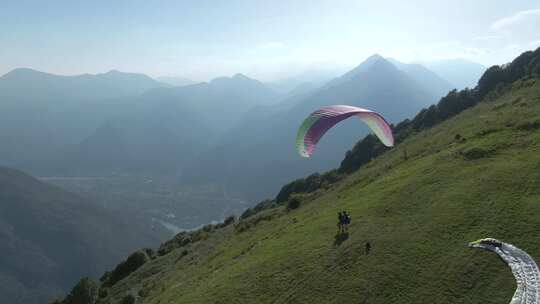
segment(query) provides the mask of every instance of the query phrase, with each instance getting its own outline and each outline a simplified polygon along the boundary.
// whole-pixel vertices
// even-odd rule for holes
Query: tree
[[[73,288],[69,294],[64,301],[65,304],[95,304],[98,298],[99,292],[99,284],[94,280],[90,278],[86,277],[78,282]]]

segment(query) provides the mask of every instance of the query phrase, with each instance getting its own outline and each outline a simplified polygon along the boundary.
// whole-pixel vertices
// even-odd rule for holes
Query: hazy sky
[[[263,80],[282,78],[307,70],[340,70],[355,66],[371,54],[378,53],[406,62],[462,57],[487,65],[507,62],[523,51],[540,46],[540,0],[498,0],[409,1],[271,0],[228,1],[224,0],[164,1],[137,0],[121,1],[0,0],[0,75],[16,67],[26,67],[61,74],[97,73],[114,69],[130,72],[140,72],[155,76],[182,76],[200,80],[239,72]]]

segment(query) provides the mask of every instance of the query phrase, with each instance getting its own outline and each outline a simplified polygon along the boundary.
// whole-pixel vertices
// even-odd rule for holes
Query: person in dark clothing
[[[367,243],[366,241],[365,248],[365,254],[368,255],[369,255],[371,249],[371,245],[369,241]]]
[[[342,212],[339,212],[338,215],[338,225],[337,223],[338,228],[338,232],[340,233],[344,231],[344,216]]]
[[[348,231],[348,227],[351,221],[351,217],[350,214],[345,211],[343,211],[343,215],[344,231]]]

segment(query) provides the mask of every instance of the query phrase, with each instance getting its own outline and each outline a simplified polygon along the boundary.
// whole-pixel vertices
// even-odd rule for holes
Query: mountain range
[[[137,97],[129,98],[130,107],[117,116],[111,118],[103,124],[92,134],[80,143],[60,152],[59,157],[54,163],[56,168],[63,168],[59,172],[65,174],[109,174],[115,171],[173,175],[177,174],[185,164],[192,160],[202,151],[208,148],[214,139],[241,119],[248,111],[257,106],[271,104],[281,96],[269,89],[260,82],[238,74],[231,77],[223,77],[217,78],[208,83],[203,83],[181,87],[152,89]]]
[[[104,74],[72,76],[60,76],[27,69],[17,69],[0,77],[0,138],[3,143],[0,149],[1,164],[35,171],[46,164],[62,148],[79,142],[90,135],[108,117],[122,111],[130,106],[130,101],[122,98],[141,94],[149,89],[166,85],[140,74],[131,74],[112,71]]]
[[[282,103],[289,105],[283,110],[275,112],[264,110],[259,113],[253,113],[226,134],[220,142],[209,152],[204,153],[183,172],[184,180],[201,182],[208,181],[224,183],[230,191],[248,193],[252,199],[259,199],[277,191],[279,186],[292,178],[302,176],[316,171],[327,170],[337,165],[351,144],[369,131],[358,121],[347,121],[331,130],[319,144],[313,157],[308,160],[300,159],[296,153],[294,145],[297,127],[307,115],[318,107],[334,104],[350,104],[371,109],[383,114],[391,122],[396,122],[411,116],[422,108],[428,106],[436,101],[452,87],[445,81],[428,70],[417,65],[395,64],[378,55],[374,55],[352,70],[307,94],[294,97]]]

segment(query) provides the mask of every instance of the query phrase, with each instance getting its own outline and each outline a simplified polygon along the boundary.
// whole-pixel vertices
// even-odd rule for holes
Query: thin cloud
[[[490,28],[494,30],[500,30],[508,27],[512,25],[520,22],[525,19],[532,18],[540,18],[540,9],[530,9],[532,10],[527,10],[518,12],[513,15],[499,19],[492,24]]]

